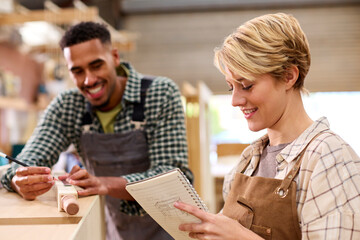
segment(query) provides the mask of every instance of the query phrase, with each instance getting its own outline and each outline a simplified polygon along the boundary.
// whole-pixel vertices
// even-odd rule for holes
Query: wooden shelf
[[[133,33],[131,33],[124,31],[118,31],[107,24],[99,15],[98,8],[94,7],[85,7],[81,9],[73,8],[60,8],[55,11],[53,10],[26,10],[19,13],[14,13],[0,14],[0,26],[5,25],[24,24],[22,23],[37,21],[45,21],[49,23],[58,24],[73,24],[74,22],[87,21],[103,22],[108,25],[112,36],[112,40],[115,47],[120,51],[124,52],[131,51],[135,49],[135,43],[134,41],[137,36]],[[55,47],[59,50],[58,46]],[[44,46],[40,46],[41,49]],[[52,46],[47,46],[50,48]]]
[[[14,109],[20,111],[37,111],[45,109],[44,103],[42,103],[30,104],[23,99],[22,98],[12,97],[5,97],[1,96],[0,99],[0,109]]]
[[[87,9],[83,9],[79,10],[80,9],[69,8],[61,9],[57,11],[45,10],[33,10],[20,13],[16,13],[0,14],[0,25],[8,25],[19,24],[27,22],[36,21],[45,21],[50,22],[56,24],[70,24],[75,21],[92,21],[97,19],[99,15],[98,14],[98,9],[95,7],[88,7]]]

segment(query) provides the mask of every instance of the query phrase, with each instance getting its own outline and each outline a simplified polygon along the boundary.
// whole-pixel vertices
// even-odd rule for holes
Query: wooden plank
[[[134,51],[136,47],[135,40],[136,39],[130,38],[127,40],[123,40],[125,35],[125,39],[127,36],[127,34],[124,34],[124,35],[121,39],[113,37],[112,41],[112,46],[118,50],[120,52],[125,52]],[[49,53],[49,52],[54,54],[61,55],[62,57],[62,52],[58,44],[51,44],[47,45],[45,44],[43,45],[39,45],[33,46],[28,50],[32,53]],[[122,35],[122,31],[118,31],[118,34]]]
[[[203,198],[202,188],[201,181],[201,172],[200,151],[199,152],[200,147],[199,122],[199,116],[198,109],[199,111],[198,100],[198,96],[192,96],[186,98],[186,125],[187,133],[188,151],[188,155],[189,167],[192,171],[195,179],[193,184],[200,197]]]
[[[95,7],[89,7],[81,10],[72,8],[67,8],[61,9],[57,11],[43,10],[35,10],[29,11],[25,13],[18,13],[0,14],[0,25],[8,25],[17,24],[34,21],[45,21],[56,24],[70,24],[76,21],[93,21],[98,19],[98,9]]]
[[[52,224],[50,225],[57,224],[76,224],[80,222],[81,218],[82,217],[74,217],[66,218],[62,217],[42,218],[44,217],[30,218],[13,218],[9,217],[11,218],[1,218],[0,221],[0,225],[47,225]]]
[[[249,144],[231,143],[226,143],[222,144],[218,144],[217,147],[217,153],[218,157],[225,156],[234,155],[238,155],[240,156],[243,151]]]
[[[23,239],[33,240],[51,239],[55,240],[70,239],[105,239],[105,226],[103,208],[103,202],[98,195],[94,196],[84,197],[78,199],[80,210],[76,215],[71,216],[64,212],[58,212],[55,187],[32,202],[25,200],[15,193],[6,191],[5,189],[0,189],[0,204],[1,208],[0,215],[0,235],[2,240]]]
[[[210,153],[210,147],[211,143],[210,136],[210,118],[209,120],[210,113],[210,109],[209,104],[212,94],[211,90],[207,87],[205,83],[201,81],[197,85],[198,92],[199,98],[199,128],[200,148],[197,150],[200,151],[200,177],[202,188],[202,198],[206,203],[210,211],[214,213],[216,204],[215,203],[215,196],[214,177],[208,172],[211,172]]]
[[[210,151],[209,118],[208,120],[209,112],[209,101],[212,93],[211,92],[204,83],[200,82],[196,88],[185,82],[182,87],[182,93],[186,99],[186,123],[188,147],[188,152],[189,166],[193,174],[195,179],[193,184],[196,190],[211,212],[215,212],[214,189],[213,177],[209,174],[211,168],[209,155]]]
[[[43,109],[43,107],[38,106],[35,104],[31,104],[27,103],[25,99],[12,97],[0,97],[0,109],[13,109],[21,111],[37,111]]]
[[[83,217],[77,226],[76,230],[73,234],[72,239],[77,240],[94,239],[105,240],[106,236],[106,228],[104,218],[105,220],[105,214],[104,210],[105,198],[104,196],[96,196],[98,197],[94,200],[86,213],[84,213]]]
[[[134,41],[129,41],[125,42],[121,41],[113,41],[112,45],[119,51],[121,52],[125,52],[134,51],[136,45]]]
[[[54,224],[52,225],[44,224],[42,225],[0,225],[0,232],[1,240],[50,240],[48,239],[55,240],[68,240],[73,239],[72,236],[73,231],[76,229],[76,224],[64,224],[60,225]],[[91,237],[87,239],[92,239]]]

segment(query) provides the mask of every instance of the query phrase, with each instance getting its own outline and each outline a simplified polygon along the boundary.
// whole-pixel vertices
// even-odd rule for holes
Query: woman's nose
[[[235,89],[234,89],[232,93],[232,106],[236,107],[241,106],[245,106],[246,102],[246,98],[241,93]]]

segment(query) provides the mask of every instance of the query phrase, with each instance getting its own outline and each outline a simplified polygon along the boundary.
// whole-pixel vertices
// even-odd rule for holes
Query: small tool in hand
[[[12,157],[7,155],[4,153],[0,152],[0,156],[8,159],[14,162],[19,164],[20,165],[25,167],[29,167],[30,166]]]

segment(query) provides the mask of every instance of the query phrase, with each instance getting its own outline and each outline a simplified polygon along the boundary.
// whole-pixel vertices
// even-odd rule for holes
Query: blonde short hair
[[[226,76],[226,68],[232,72],[249,80],[254,80],[254,75],[268,73],[278,80],[282,80],[286,72],[293,64],[299,68],[299,76],[297,81],[294,86],[295,89],[304,90],[304,80],[309,70],[311,60],[308,41],[296,18],[290,15],[282,13],[264,15],[250,20],[239,27],[225,39],[223,45],[219,48],[215,49],[215,55],[214,62],[217,68]]]

